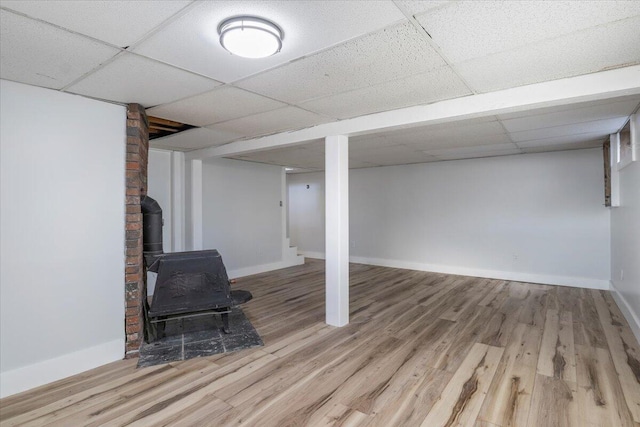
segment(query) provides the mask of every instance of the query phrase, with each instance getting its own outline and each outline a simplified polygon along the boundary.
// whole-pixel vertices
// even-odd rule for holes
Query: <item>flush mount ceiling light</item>
[[[235,55],[246,58],[264,58],[275,54],[279,52],[282,46],[283,32],[276,24],[261,18],[246,16],[228,18],[219,25],[218,29],[220,43],[224,49]]]

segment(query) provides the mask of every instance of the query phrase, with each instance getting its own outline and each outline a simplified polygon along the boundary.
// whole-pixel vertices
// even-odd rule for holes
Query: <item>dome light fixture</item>
[[[256,59],[271,56],[279,52],[282,47],[283,32],[277,25],[267,20],[261,18],[249,16],[242,16],[226,19],[218,26],[219,39],[221,46],[232,54],[242,57]]]

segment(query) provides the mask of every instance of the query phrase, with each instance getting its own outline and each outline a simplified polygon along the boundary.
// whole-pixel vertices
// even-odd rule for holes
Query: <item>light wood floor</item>
[[[238,280],[236,287],[252,291],[255,299],[243,307],[265,342],[265,347],[179,363],[135,370],[135,360],[121,361],[0,401],[0,425],[48,425],[71,426],[129,425],[152,426],[179,425],[210,426],[250,425],[261,426],[498,426],[608,426],[640,426],[640,348],[609,292],[528,284],[360,265],[351,265],[351,323],[342,329],[324,325],[324,262],[310,260],[306,265]]]

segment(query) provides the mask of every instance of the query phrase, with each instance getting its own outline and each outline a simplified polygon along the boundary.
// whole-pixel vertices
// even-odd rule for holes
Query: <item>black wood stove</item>
[[[229,316],[232,307],[250,300],[253,296],[247,291],[231,291],[230,284],[222,258],[217,250],[207,250],[164,254],[162,248],[162,210],[156,201],[147,196],[141,202],[143,217],[143,237],[145,262],[149,271],[158,273],[151,305],[145,300],[147,338],[149,342],[162,338],[167,321],[189,317],[208,315],[221,315],[224,333],[230,333]]]

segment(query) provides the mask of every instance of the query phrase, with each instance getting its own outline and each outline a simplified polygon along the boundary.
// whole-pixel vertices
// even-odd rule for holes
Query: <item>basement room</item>
[[[0,0],[0,426],[110,426],[627,427],[640,425],[640,1],[273,0]]]

